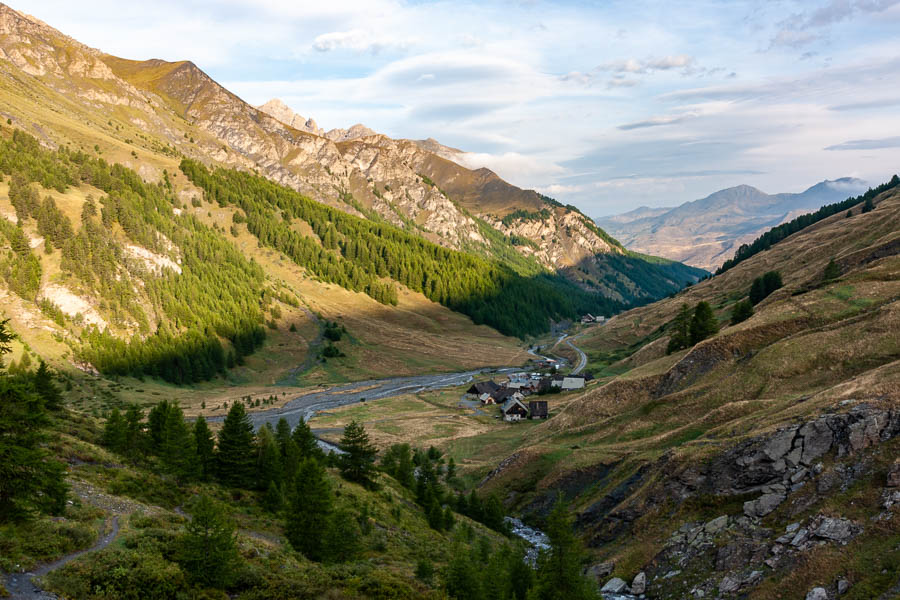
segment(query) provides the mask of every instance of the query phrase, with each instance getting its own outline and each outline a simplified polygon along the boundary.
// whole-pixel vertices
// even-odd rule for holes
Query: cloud
[[[846,104],[828,106],[828,109],[834,111],[851,111],[864,110],[891,107],[900,105],[900,98],[887,98],[883,99],[859,102],[855,102]]]
[[[684,54],[679,55],[672,55],[642,60],[632,58],[605,63],[597,67],[597,71],[604,71],[618,73],[622,73],[643,74],[655,71],[667,71],[675,69],[686,69],[694,65],[695,61],[694,57]]]
[[[875,139],[868,139],[850,140],[839,144],[826,147],[825,150],[832,151],[867,150],[894,148],[900,147],[900,136]]]
[[[338,50],[351,50],[359,52],[367,52],[376,53],[389,49],[404,51],[416,42],[413,38],[399,38],[388,36],[375,36],[370,32],[359,29],[321,34],[313,40],[312,48],[319,52],[328,52]]]
[[[860,14],[881,13],[900,3],[900,0],[833,0],[815,9],[795,14],[781,22],[779,30],[771,40],[770,47],[783,46],[798,48],[821,38],[820,34],[814,33],[809,30],[821,29],[852,19]]]
[[[686,118],[690,117],[687,115],[676,115],[672,116],[662,116],[625,124],[618,126],[618,129],[626,131],[654,127],[669,125],[683,122]]]

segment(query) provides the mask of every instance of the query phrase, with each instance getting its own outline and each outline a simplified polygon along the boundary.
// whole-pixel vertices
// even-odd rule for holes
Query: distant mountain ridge
[[[822,181],[800,193],[768,194],[750,185],[741,185],[718,191],[704,198],[673,207],[655,208],[643,207],[618,215],[596,219],[597,224],[619,240],[629,249],[668,258],[712,271],[733,256],[734,252],[741,244],[750,242],[766,230],[819,207],[860,193],[866,189],[867,183],[849,176],[839,179]]]

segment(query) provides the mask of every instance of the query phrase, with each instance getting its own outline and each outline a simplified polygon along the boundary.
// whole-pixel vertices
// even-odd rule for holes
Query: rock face
[[[642,512],[653,508],[645,500],[681,502],[697,495],[722,498],[759,494],[744,503],[742,514],[721,515],[704,522],[685,522],[670,536],[662,550],[644,568],[647,594],[651,597],[675,598],[677,586],[686,584],[680,572],[702,564],[706,574],[703,582],[690,581],[696,597],[730,596],[744,594],[759,583],[774,569],[788,569],[802,561],[805,554],[822,545],[844,546],[866,531],[867,523],[832,514],[818,514],[810,518],[789,523],[782,532],[774,532],[763,525],[760,518],[788,505],[789,514],[803,514],[810,503],[838,488],[846,490],[866,471],[866,449],[900,436],[900,410],[887,410],[860,404],[845,412],[825,415],[745,441],[698,464],[676,471],[663,458],[655,467],[646,469],[646,479],[653,480],[657,471],[667,473],[654,488],[641,490],[641,499],[628,501],[631,489],[605,505],[604,511],[588,509],[579,516],[578,526],[591,532],[597,548],[605,541],[628,534],[629,523]],[[884,501],[891,505],[895,492],[900,503],[900,488],[886,487]],[[893,482],[894,466],[890,467],[886,483]],[[826,468],[822,462],[830,463],[833,456],[836,463]],[[888,512],[878,518],[891,518]]]
[[[307,119],[297,114],[280,99],[273,99],[257,107],[261,111],[270,115],[285,124],[298,130],[321,136],[325,135],[325,131],[318,127],[312,118]]]

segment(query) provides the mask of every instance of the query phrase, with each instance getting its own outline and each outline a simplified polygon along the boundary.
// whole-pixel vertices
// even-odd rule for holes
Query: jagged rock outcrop
[[[279,99],[272,99],[257,108],[261,111],[271,116],[289,126],[300,131],[305,131],[320,136],[325,136],[325,131],[317,126],[316,122],[311,118],[305,118],[295,112],[282,101]]]

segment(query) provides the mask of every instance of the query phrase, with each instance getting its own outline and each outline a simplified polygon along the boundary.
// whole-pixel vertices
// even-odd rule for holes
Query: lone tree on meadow
[[[355,421],[351,421],[344,429],[344,433],[339,445],[344,452],[340,460],[340,469],[343,477],[350,481],[356,482],[368,487],[372,487],[376,484],[374,480],[376,471],[374,463],[377,450],[371,443],[363,425]]]
[[[829,262],[824,269],[823,278],[825,282],[831,281],[837,279],[841,274],[840,268],[832,257]]]
[[[749,319],[754,313],[753,306],[749,299],[744,299],[734,304],[731,313],[731,324],[734,325]]]

